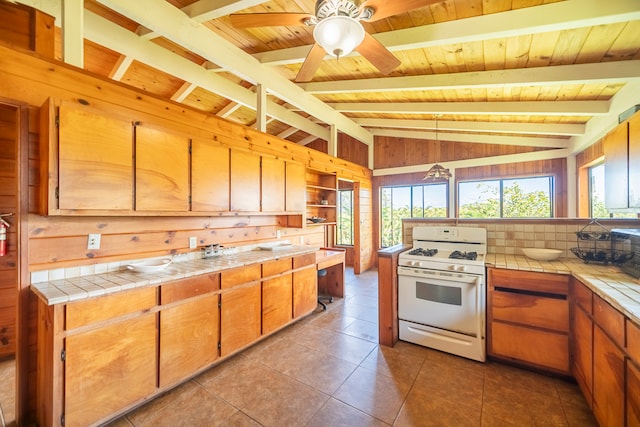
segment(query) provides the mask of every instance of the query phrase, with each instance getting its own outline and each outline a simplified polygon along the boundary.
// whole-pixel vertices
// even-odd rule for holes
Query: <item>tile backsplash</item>
[[[589,224],[586,220],[564,221],[556,224],[552,223],[532,223],[527,221],[519,222],[511,220],[507,221],[485,222],[480,223],[462,222],[456,226],[487,228],[488,252],[497,254],[522,255],[521,248],[537,248],[558,249],[563,251],[562,257],[575,257],[570,248],[578,247],[582,249],[591,249],[595,243],[599,247],[610,246],[610,242],[578,241],[576,233],[580,231],[608,231],[609,229],[598,224]],[[417,220],[403,222],[403,243],[412,244],[412,229],[416,226],[453,226],[452,222],[445,222],[439,223],[435,221],[421,222]],[[634,222],[626,227],[616,224],[615,228],[638,228],[638,223]],[[618,245],[618,249],[628,249],[628,244],[623,243]]]

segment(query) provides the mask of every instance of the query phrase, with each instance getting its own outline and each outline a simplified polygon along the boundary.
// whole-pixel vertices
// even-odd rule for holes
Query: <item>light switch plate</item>
[[[276,230],[276,238],[279,239],[281,238],[281,230]]]
[[[101,238],[101,234],[89,234],[88,237],[87,249],[90,250],[96,250],[100,249]]]
[[[193,236],[192,236],[190,237],[189,238],[189,249],[195,249],[197,246],[197,237]]]

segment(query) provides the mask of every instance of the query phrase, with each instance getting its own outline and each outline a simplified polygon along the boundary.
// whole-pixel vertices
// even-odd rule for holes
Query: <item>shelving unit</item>
[[[337,178],[335,174],[328,174],[310,170],[307,170],[306,177],[306,226],[319,226],[336,225],[337,217]],[[313,218],[325,218],[322,221],[314,222]]]

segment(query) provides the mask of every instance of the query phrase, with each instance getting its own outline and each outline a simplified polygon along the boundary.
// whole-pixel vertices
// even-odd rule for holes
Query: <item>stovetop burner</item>
[[[474,252],[463,252],[456,250],[449,255],[450,260],[451,259],[457,259],[476,260],[477,258],[477,252],[473,251]]]
[[[431,257],[438,253],[438,249],[431,249],[417,248],[412,250],[407,254],[412,255],[417,255]]]

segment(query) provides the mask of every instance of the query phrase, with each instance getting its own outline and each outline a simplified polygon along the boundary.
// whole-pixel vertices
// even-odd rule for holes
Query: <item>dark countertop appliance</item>
[[[620,266],[622,270],[635,278],[640,279],[640,229],[613,229],[612,232],[618,235],[622,235],[627,237],[629,241],[628,243],[630,249],[634,255]]]

